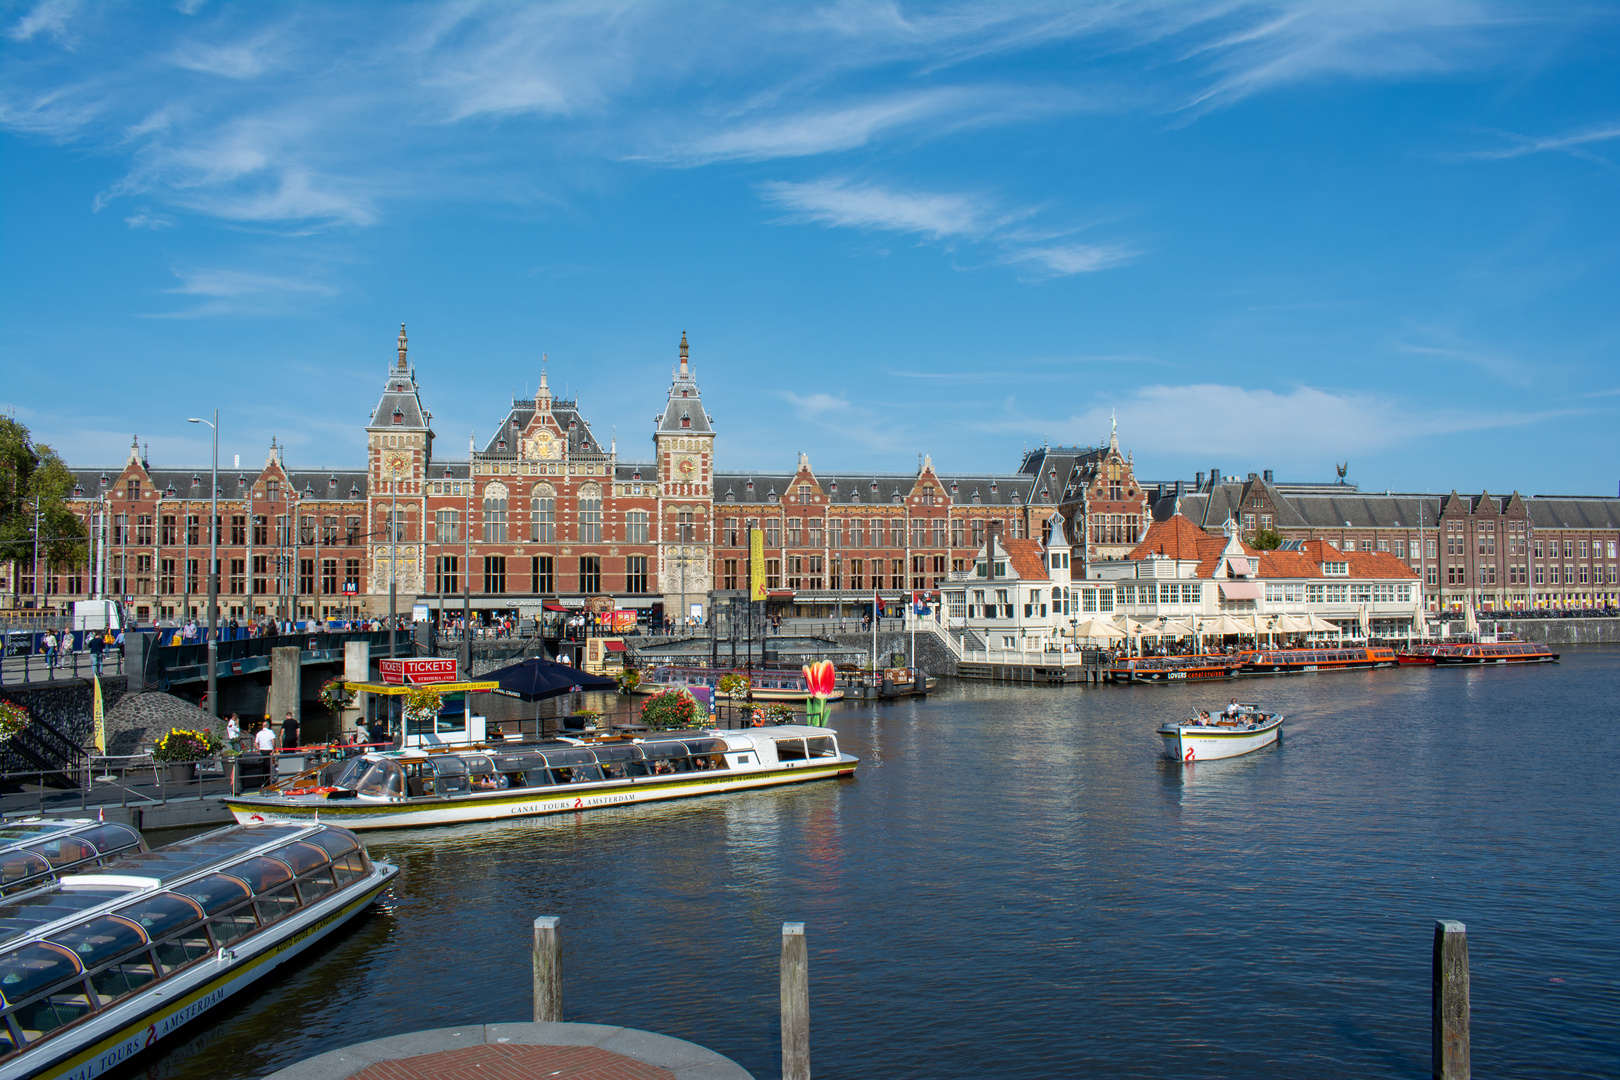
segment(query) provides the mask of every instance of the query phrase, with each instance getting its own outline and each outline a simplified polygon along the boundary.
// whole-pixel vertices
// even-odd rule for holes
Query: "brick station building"
[[[1430,611],[1470,603],[1480,608],[1601,605],[1616,602],[1620,499],[1367,494],[1345,484],[1277,484],[1269,474],[1154,483],[1139,480],[1114,431],[1103,446],[1026,448],[1015,471],[942,475],[924,455],[914,472],[817,471],[806,454],[789,470],[754,472],[716,470],[717,422],[705,410],[684,334],[661,410],[653,421],[651,458],[622,458],[613,439],[604,447],[576,402],[553,396],[543,373],[536,394],[505,406],[489,438],[457,456],[438,443],[402,327],[369,423],[364,467],[289,467],[274,440],[262,464],[219,473],[220,606],[225,618],[312,618],[386,614],[391,577],[402,614],[415,602],[459,611],[466,589],[477,612],[534,614],[544,607],[577,608],[594,598],[672,617],[746,590],[749,528],[762,529],[771,611],[789,615],[837,615],[880,595],[887,603],[939,589],[950,574],[968,569],[992,529],[1011,540],[1044,538],[1057,517],[1073,550],[1076,577],[1128,556],[1150,524],[1178,513],[1213,533],[1230,517],[1247,537],[1268,528],[1288,539],[1327,541],[1342,550],[1388,551],[1418,572]],[[134,444],[122,466],[76,468],[72,503],[106,548],[105,564],[41,569],[22,563],[1,569],[0,590],[17,607],[36,602],[58,608],[98,592],[94,574],[105,572],[100,594],[125,597],[135,619],[182,620],[206,615],[209,467],[154,468]]]

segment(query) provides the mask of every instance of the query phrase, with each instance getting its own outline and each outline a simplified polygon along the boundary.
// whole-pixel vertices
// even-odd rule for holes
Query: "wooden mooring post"
[[[810,1080],[808,961],[803,922],[785,922],[782,927],[780,974],[781,1041],[782,1053],[781,1075],[784,1080]]]
[[[533,925],[532,959],[533,973],[533,1021],[538,1022],[562,1022],[562,988],[561,984],[559,916],[543,916],[535,918]]]
[[[1432,971],[1432,1080],[1470,1080],[1470,994],[1468,948],[1465,925],[1460,921],[1436,921],[1433,938]]]

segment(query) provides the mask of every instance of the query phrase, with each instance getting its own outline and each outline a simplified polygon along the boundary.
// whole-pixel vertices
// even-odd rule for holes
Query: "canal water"
[[[530,1011],[529,925],[536,914],[562,915],[566,1019],[648,1028],[712,1046],[763,1078],[778,1075],[777,964],[782,921],[805,921],[810,949],[813,1069],[819,1078],[1272,1077],[1425,1077],[1429,1074],[1430,940],[1437,917],[1468,924],[1476,1077],[1620,1076],[1620,859],[1616,859],[1620,648],[1571,648],[1560,665],[1507,670],[1400,669],[1189,686],[1015,688],[958,682],[926,700],[834,707],[841,742],[863,761],[854,779],[572,817],[371,836],[371,851],[404,871],[390,902],[309,958],[216,1013],[210,1024],[130,1075],[170,1078],[259,1077],[298,1059],[368,1038],[469,1022],[527,1019]],[[1197,706],[1221,706],[1233,692],[1288,715],[1283,743],[1244,758],[1186,766],[1163,759],[1152,726]]]

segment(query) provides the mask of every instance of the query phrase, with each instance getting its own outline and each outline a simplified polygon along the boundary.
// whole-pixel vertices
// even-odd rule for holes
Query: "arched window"
[[[579,539],[581,543],[600,543],[602,539],[602,500],[600,487],[592,482],[581,486],[578,499],[579,515]]]
[[[555,493],[551,485],[542,483],[534,486],[531,492],[530,521],[531,542],[551,543],[555,541]]]
[[[504,543],[508,540],[507,525],[507,510],[508,490],[505,485],[497,482],[489,484],[483,490],[483,529],[482,538],[484,543]]]

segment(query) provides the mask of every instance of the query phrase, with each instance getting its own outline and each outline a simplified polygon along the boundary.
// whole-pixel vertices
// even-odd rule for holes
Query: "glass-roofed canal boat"
[[[147,850],[141,834],[128,826],[89,819],[55,819],[32,817],[7,820],[0,827],[0,897],[13,895],[55,880],[65,874],[91,869],[123,854]]]
[[[398,874],[394,866],[372,862],[352,832],[324,823],[298,825],[228,826],[162,848],[136,852],[0,900],[0,1080],[34,1077],[86,1080],[109,1071],[310,947],[364,909]]]
[[[665,731],[640,737],[571,738],[441,749],[407,748],[337,761],[281,781],[256,793],[224,799],[239,822],[328,820],[352,829],[415,827],[572,812],[802,782],[854,774],[859,760],[839,750],[836,731],[823,726],[784,725],[740,730]]]

